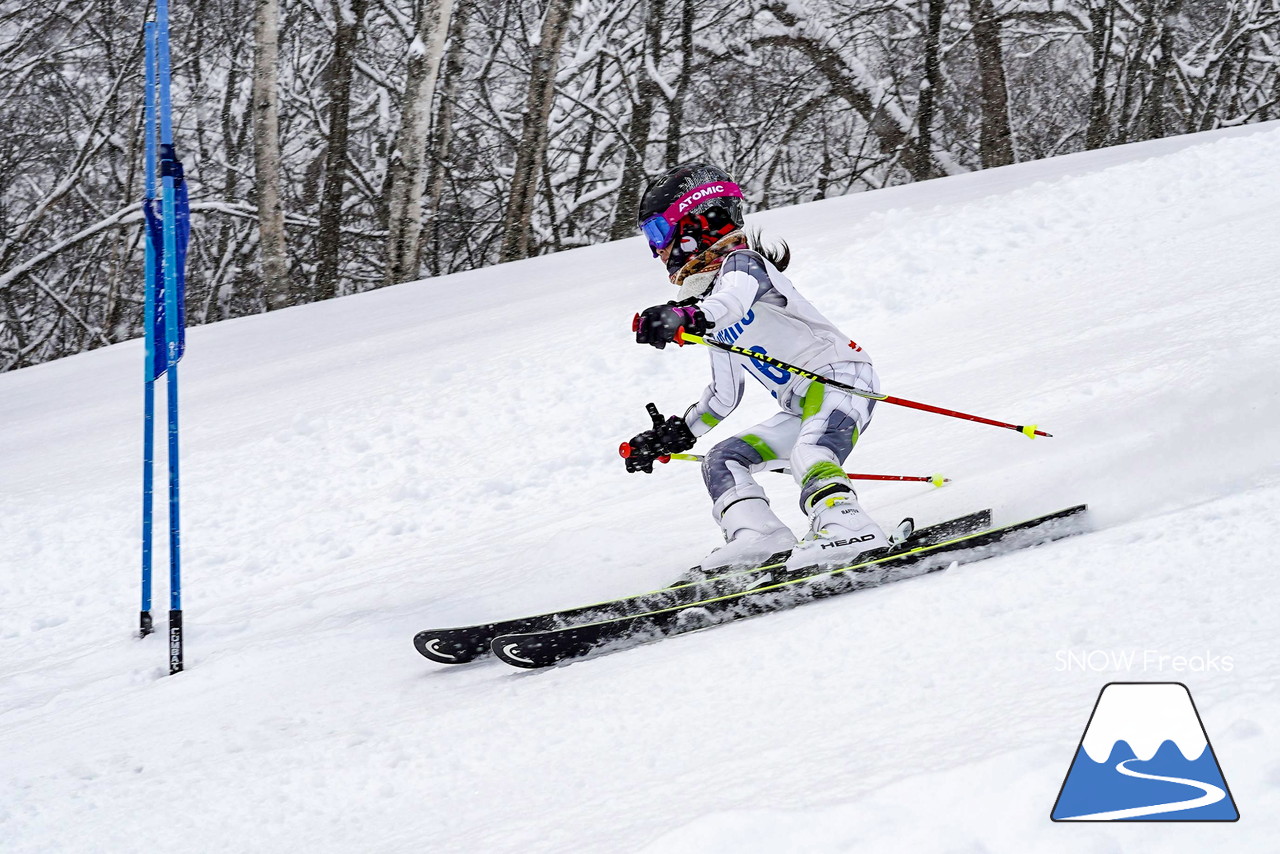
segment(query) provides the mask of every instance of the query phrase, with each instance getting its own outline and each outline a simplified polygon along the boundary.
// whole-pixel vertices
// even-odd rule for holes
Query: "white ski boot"
[[[714,550],[701,562],[700,567],[705,574],[712,575],[722,568],[730,570],[758,565],[774,554],[792,549],[796,541],[794,534],[771,510],[766,499],[750,498],[737,501],[727,507],[720,521],[726,540],[726,544]]]
[[[846,491],[820,499],[810,511],[811,530],[794,548],[787,562],[787,570],[793,570],[815,565],[824,568],[847,566],[856,562],[859,555],[870,550],[889,546],[889,541],[880,526],[862,509],[854,492]]]

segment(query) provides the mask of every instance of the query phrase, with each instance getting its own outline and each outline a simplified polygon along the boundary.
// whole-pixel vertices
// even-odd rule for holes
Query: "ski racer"
[[[764,422],[716,444],[705,455],[701,472],[725,541],[701,562],[702,571],[756,564],[777,553],[791,549],[787,567],[848,564],[864,551],[889,545],[883,530],[861,507],[841,466],[872,419],[873,401],[794,374],[760,360],[712,348],[710,384],[682,416],[675,416],[631,439],[626,471],[651,473],[657,457],[685,451],[739,406],[747,374],[763,385],[777,401],[780,411]],[[675,300],[640,311],[633,324],[637,342],[661,349],[675,340],[679,330],[720,340],[878,394],[880,382],[869,356],[821,314],[783,273],[790,260],[789,246],[764,247],[744,230],[742,191],[726,171],[704,162],[675,167],[648,185],[640,204],[637,224],[679,290]],[[774,512],[754,474],[787,461],[800,488],[800,505],[810,520],[809,531],[799,541]]]

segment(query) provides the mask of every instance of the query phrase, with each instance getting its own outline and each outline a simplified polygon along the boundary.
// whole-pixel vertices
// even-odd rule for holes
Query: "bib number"
[[[781,385],[787,383],[791,377],[790,372],[770,364],[760,359],[752,358],[750,360],[759,374],[777,384]],[[757,353],[761,355],[767,355],[766,349],[758,345],[750,348],[751,352]]]

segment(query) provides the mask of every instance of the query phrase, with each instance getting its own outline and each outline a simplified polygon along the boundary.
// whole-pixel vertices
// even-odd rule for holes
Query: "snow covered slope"
[[[183,367],[185,587],[188,672],[167,679],[162,638],[136,639],[142,350],[136,341],[0,377],[0,851],[745,851],[1267,851],[1280,835],[1280,581],[1273,543],[1280,506],[1280,288],[1280,126],[1274,124],[1079,155],[761,214],[751,221],[792,242],[797,285],[874,356],[887,392],[1049,429],[1048,441],[882,405],[848,464],[852,470],[950,475],[952,486],[866,485],[863,503],[886,524],[911,514],[922,524],[990,505],[1003,522],[1087,500],[1097,533],[931,577],[534,674],[486,662],[450,670],[427,663],[410,646],[415,630],[575,604],[656,587],[716,543],[697,467],[673,462],[651,476],[625,475],[615,447],[646,424],[645,402],[681,412],[705,382],[706,353],[636,347],[628,330],[631,313],[672,293],[639,239],[624,241],[191,330]],[[1110,680],[1185,681],[1194,697],[1243,819],[1235,825],[1054,825],[1047,818],[1100,687]],[[764,418],[771,402],[755,388],[719,436]],[[777,477],[777,504],[799,529],[794,484]]]

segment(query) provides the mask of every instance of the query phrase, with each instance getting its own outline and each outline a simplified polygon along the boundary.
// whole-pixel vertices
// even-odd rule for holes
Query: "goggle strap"
[[[737,184],[730,181],[706,183],[691,190],[676,200],[662,215],[665,220],[674,226],[687,213],[701,203],[716,198],[744,198],[741,189]]]

